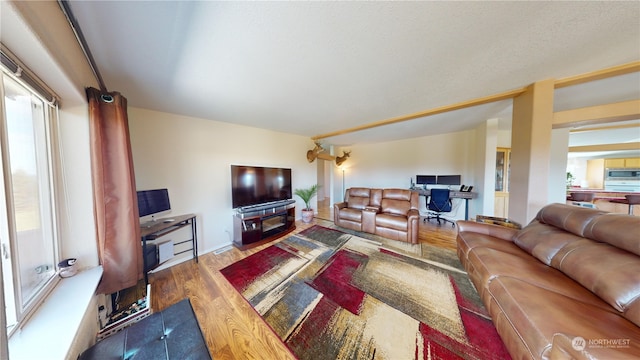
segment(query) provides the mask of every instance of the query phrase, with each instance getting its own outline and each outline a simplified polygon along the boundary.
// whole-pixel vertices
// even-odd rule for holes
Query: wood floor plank
[[[199,262],[188,261],[150,275],[153,311],[160,311],[185,298],[190,299],[210,352],[214,359],[296,359],[271,329],[240,294],[232,287],[219,271],[229,265],[274,244],[273,242],[243,251],[234,247],[220,254],[208,253],[200,256]],[[448,225],[439,226],[435,223],[421,223],[419,230],[419,242],[455,250],[456,229]],[[331,209],[325,206],[319,210],[318,218],[332,219]],[[299,232],[323,220],[315,220],[309,225],[297,221],[295,232]]]

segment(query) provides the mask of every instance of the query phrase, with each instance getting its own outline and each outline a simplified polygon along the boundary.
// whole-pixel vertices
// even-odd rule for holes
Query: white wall
[[[497,147],[500,147],[511,148],[511,130],[498,130],[497,133]]]
[[[317,164],[307,162],[306,152],[313,147],[313,142],[307,137],[275,132],[266,130],[130,107],[128,111],[137,190],[168,188],[172,208],[171,215],[193,213],[197,215],[198,227],[199,252],[203,253],[228,245],[233,239],[233,225],[231,197],[231,183],[230,164],[292,168],[293,189],[306,187],[317,183]],[[296,216],[298,219],[304,203],[296,196]],[[316,207],[317,198],[313,197],[311,206]]]
[[[462,175],[462,183],[473,186],[474,176],[474,170],[475,130],[460,132],[381,143],[353,145],[345,149],[351,150],[351,156],[340,168],[334,167],[335,190],[334,195],[337,203],[342,200],[342,169],[345,175],[344,183],[346,189],[353,187],[400,188],[408,189],[412,178],[415,183],[415,176],[419,174],[432,175]],[[451,214],[451,218],[460,219],[464,218],[464,201],[457,199],[454,204],[457,208],[457,212]],[[421,198],[421,211],[426,212],[423,196]]]
[[[60,161],[64,170],[60,175],[61,180],[59,185],[62,189],[62,196],[58,199],[60,215],[59,223],[61,238],[61,259],[78,258],[78,268],[93,267],[99,265],[94,213],[89,134],[89,124],[87,119],[88,107],[84,105],[67,109],[62,108],[60,112],[59,136],[61,140]]]
[[[550,168],[549,170],[548,197],[547,203],[565,203],[567,194],[566,183],[566,175],[568,160],[568,153],[570,129],[568,128],[562,128],[560,129],[553,129],[551,135]],[[584,178],[586,180],[586,174]]]
[[[587,172],[587,158],[579,157],[572,157],[567,159],[566,171],[571,172],[574,177],[572,184],[576,186],[580,186],[584,183],[588,184],[587,179],[588,179]],[[566,180],[566,173],[565,175],[565,182]]]
[[[498,129],[498,119],[490,119],[476,128],[476,139],[475,162],[475,178],[473,191],[478,193],[478,197],[474,200],[470,202],[470,213],[486,215],[493,215],[495,210],[495,177],[496,149],[498,142],[499,134]]]
[[[58,225],[61,238],[60,256],[64,258],[77,257],[79,268],[98,266],[98,260],[93,210],[91,170],[90,166],[88,109],[84,88],[90,86],[97,86],[97,81],[93,76],[74,35],[57,3],[53,2],[10,2],[2,1],[1,21],[3,30],[0,35],[3,44],[54,91],[60,98],[59,120],[60,156],[63,172],[55,175],[63,181],[58,184],[63,193],[58,199],[59,213]]]

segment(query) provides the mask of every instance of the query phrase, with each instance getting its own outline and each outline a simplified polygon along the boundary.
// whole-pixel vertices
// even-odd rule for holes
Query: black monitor
[[[416,184],[419,185],[427,185],[436,184],[436,175],[416,175]]]
[[[461,185],[461,175],[438,175],[437,178],[437,184],[446,185]]]
[[[139,216],[142,217],[170,210],[171,209],[170,204],[169,197],[167,189],[155,189],[151,190],[137,191],[137,197],[139,212]]]

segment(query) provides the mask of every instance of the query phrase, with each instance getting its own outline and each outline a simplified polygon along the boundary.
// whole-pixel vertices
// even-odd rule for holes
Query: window
[[[0,106],[2,113],[0,120],[1,154],[0,163],[0,253],[2,264],[7,329],[10,334],[40,302],[57,281],[58,245],[54,196],[52,130],[56,122],[57,106],[46,99],[48,94],[39,93],[42,88],[34,85],[34,81],[3,53],[0,89]]]

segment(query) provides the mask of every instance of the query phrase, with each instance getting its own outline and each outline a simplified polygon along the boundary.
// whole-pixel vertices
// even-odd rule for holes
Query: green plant
[[[305,204],[305,209],[302,210],[311,210],[310,203],[311,198],[312,198],[317,194],[319,189],[319,185],[315,184],[309,188],[303,189],[295,189],[294,194],[298,196],[302,199]]]
[[[570,188],[575,178],[572,174],[571,172],[567,172],[566,175],[566,187],[569,188]]]

